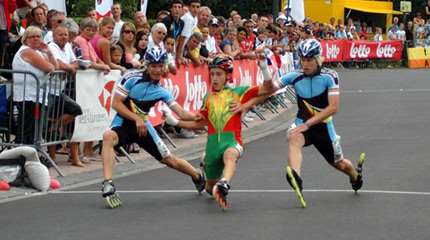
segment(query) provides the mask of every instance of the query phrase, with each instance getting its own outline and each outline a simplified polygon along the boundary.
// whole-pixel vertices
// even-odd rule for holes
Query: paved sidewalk
[[[101,182],[103,178],[102,175],[102,165],[101,156],[97,156],[98,160],[92,162],[84,167],[77,167],[71,166],[67,160],[68,156],[64,155],[57,155],[57,161],[60,168],[66,177],[59,177],[55,170],[51,167],[50,172],[52,176],[60,181],[62,186],[62,190]],[[288,126],[290,121],[294,116],[296,112],[296,105],[290,105],[288,109],[284,109],[278,108],[279,113],[272,113],[268,110],[262,113],[266,120],[261,120],[257,118],[248,123],[249,128],[244,126],[242,131],[245,144],[276,132],[285,130]],[[158,168],[165,167],[142,150],[137,154],[131,154],[132,158],[136,161],[136,164],[132,164],[124,157],[120,158],[121,162],[116,165],[114,178],[136,174]],[[172,153],[189,161],[200,158],[204,150],[206,139],[206,133],[192,139],[183,139],[170,135],[177,146],[176,150],[165,140]],[[13,188],[9,191],[5,192],[0,192],[0,202],[4,202],[36,195],[43,194],[38,192],[33,189],[25,188]]]

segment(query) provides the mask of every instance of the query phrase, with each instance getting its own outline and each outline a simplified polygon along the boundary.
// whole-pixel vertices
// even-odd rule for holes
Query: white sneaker
[[[197,137],[197,135],[193,132],[195,131],[185,129],[181,129],[178,135],[177,136],[181,138],[184,138],[189,139]]]

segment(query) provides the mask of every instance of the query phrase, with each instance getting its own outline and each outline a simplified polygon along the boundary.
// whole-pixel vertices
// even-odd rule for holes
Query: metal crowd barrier
[[[8,141],[1,141],[0,146],[2,149],[25,145],[34,147],[47,161],[56,170],[60,176],[65,176],[47,152],[47,147],[55,147],[57,144],[68,143],[73,133],[73,121],[68,124],[65,121],[67,117],[65,114],[65,102],[67,98],[72,96],[75,90],[69,86],[72,80],[70,75],[63,71],[56,71],[49,74],[46,79],[38,79],[35,74],[27,71],[20,71],[4,69],[0,69],[0,74],[13,74],[12,79],[9,79],[3,84],[8,85],[11,91],[8,95],[8,110],[5,117],[9,120],[6,126],[2,126]],[[15,101],[13,96],[21,96],[24,101]],[[22,78],[17,77],[22,74]],[[21,80],[14,80],[16,78]]]

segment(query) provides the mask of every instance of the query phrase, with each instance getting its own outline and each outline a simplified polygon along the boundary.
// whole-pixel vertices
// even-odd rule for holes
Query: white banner
[[[96,0],[95,3],[95,7],[97,14],[101,17],[105,16],[109,14],[110,14],[111,8],[113,4],[113,0]]]
[[[94,141],[101,140],[103,134],[110,126],[114,113],[111,108],[111,103],[113,96],[113,90],[116,82],[121,76],[121,72],[118,70],[112,70],[107,76],[101,72],[93,70],[86,70],[84,71],[78,71],[76,75],[76,102],[81,106],[83,113],[82,115],[77,117],[75,121],[75,127],[72,142]]]
[[[141,0],[141,13],[142,11],[145,15],[146,16],[147,7],[148,3],[149,0]]]

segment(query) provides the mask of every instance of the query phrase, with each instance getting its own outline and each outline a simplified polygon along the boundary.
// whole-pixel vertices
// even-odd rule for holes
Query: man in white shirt
[[[60,25],[53,30],[53,41],[48,44],[48,46],[54,57],[57,60],[60,70],[64,70],[70,74],[75,74],[79,67],[71,45],[69,42],[68,30],[64,25]],[[82,115],[82,109],[75,101],[62,91],[68,91],[64,89],[65,81],[60,84],[61,87],[55,90],[49,94],[49,101],[48,99],[49,106],[55,112],[58,107],[56,106],[62,106],[63,110],[61,113],[55,115],[55,117],[59,117],[63,123],[65,125],[73,122],[76,116]],[[71,165],[79,167],[83,167],[84,165],[79,158],[79,145],[76,143],[71,143],[70,148],[70,153]],[[51,158],[55,160],[56,150],[56,145],[48,147]],[[59,116],[62,112],[64,114]]]
[[[189,8],[188,6],[189,11],[183,16],[181,18],[184,22],[184,27],[181,34],[178,39],[177,44],[176,55],[178,63],[179,64],[183,64],[187,61],[183,58],[183,49],[185,45],[185,44],[192,34],[194,29],[197,27],[198,20],[197,17],[201,5],[201,1],[199,0],[190,0],[189,3]]]
[[[114,18],[115,22],[114,30],[111,41],[113,42],[111,43],[115,43],[119,42],[121,29],[124,23],[121,19],[122,10],[121,9],[121,4],[117,2],[118,3],[113,4],[111,10],[112,17]]]

